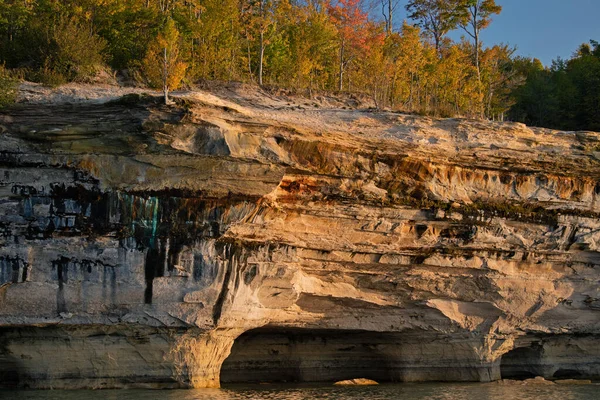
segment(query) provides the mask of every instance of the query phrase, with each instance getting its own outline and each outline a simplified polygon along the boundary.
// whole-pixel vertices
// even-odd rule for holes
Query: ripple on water
[[[0,391],[0,399],[26,400],[158,400],[315,400],[390,400],[394,399],[409,400],[461,400],[465,399],[485,400],[597,400],[600,396],[600,385],[568,386],[555,385],[549,386],[532,386],[485,384],[399,384],[362,387],[344,387],[303,385],[293,386],[271,385],[243,385],[220,389],[176,390],[165,391],[157,390],[120,390],[84,391]]]

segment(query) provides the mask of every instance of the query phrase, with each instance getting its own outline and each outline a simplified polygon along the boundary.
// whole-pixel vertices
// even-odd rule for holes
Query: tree
[[[245,18],[245,23],[249,26],[251,31],[248,35],[248,39],[258,36],[258,85],[263,86],[263,72],[265,51],[266,47],[270,43],[271,35],[268,34],[274,27],[276,21],[274,17],[277,2],[273,0],[245,0],[243,5],[242,12]]]
[[[591,130],[600,130],[600,57],[598,57],[598,44],[592,41],[589,51],[582,51],[586,46],[582,46],[573,58],[567,62],[565,71],[556,74],[557,89],[561,110],[562,124],[569,120],[569,126],[564,125],[564,129]]]
[[[398,0],[375,0],[375,4],[373,6],[381,6],[381,13],[384,19],[386,36],[390,36],[393,32],[393,24],[394,18],[393,18],[399,2]]]
[[[486,49],[482,53],[482,58],[481,62],[484,96],[483,98],[486,116],[491,119],[503,120],[505,114],[509,109],[513,102],[510,94],[515,88],[523,83],[523,79],[518,70],[513,66],[512,57],[516,49],[505,45],[497,45]]]
[[[423,92],[423,85],[426,79],[425,66],[427,63],[427,50],[425,45],[420,38],[421,33],[420,28],[404,23],[399,33],[396,33],[388,38],[387,42],[386,50],[393,63],[393,71],[391,81],[391,104],[399,103],[404,111],[414,111],[421,109],[421,95]]]
[[[55,25],[51,27],[47,36],[48,40],[44,52],[44,66],[60,74],[68,80],[84,79],[93,76],[95,72],[103,66],[104,62],[104,57],[103,53],[106,45],[105,41],[97,35],[90,31],[88,27],[81,23],[74,17],[68,19],[63,17],[59,19]]]
[[[437,57],[432,67],[430,82],[432,97],[431,112],[442,117],[449,117],[458,115],[472,117],[481,116],[482,95],[479,82],[475,79],[475,68],[471,62],[471,46],[464,40],[443,50],[443,57]]]
[[[243,56],[243,42],[241,36],[241,18],[239,5],[237,0],[203,0],[201,12],[197,13],[197,19],[194,15],[189,17],[188,27],[184,32],[190,51],[190,68],[188,72],[193,79],[216,80],[230,80],[242,78],[242,70],[246,60]]]
[[[555,89],[550,69],[544,67],[540,60],[520,57],[516,57],[512,62],[513,68],[517,73],[525,78],[525,84],[517,88],[511,92],[511,96],[513,104],[508,113],[510,119],[535,126],[548,126],[549,121],[555,113],[559,112],[558,99],[553,95]]]
[[[285,40],[289,47],[289,60],[288,71],[291,75],[290,83],[297,88],[308,88],[310,93],[315,89],[325,89],[332,80],[332,76],[336,75],[334,70],[337,64],[336,57],[337,30],[324,9],[317,1],[295,8],[294,19],[288,18],[288,23],[283,29],[285,33]]]
[[[460,27],[474,40],[474,60],[478,78],[481,83],[480,54],[480,48],[481,44],[480,37],[480,32],[490,25],[492,15],[501,13],[502,7],[496,4],[495,0],[458,0],[454,13]]]
[[[514,114],[540,117],[544,124],[595,126],[600,103],[597,96],[600,50],[595,42],[582,46],[573,57],[539,73],[539,79],[530,76],[523,92],[513,88],[518,82],[512,78],[511,56],[500,47],[487,49],[480,45],[479,34],[500,9],[492,0],[100,0],[0,0],[0,64],[7,65],[10,75],[55,85],[96,75],[105,60],[125,78],[138,78],[149,86],[162,89],[168,103],[169,91],[177,88],[182,81],[240,80],[304,90],[345,90],[371,95],[378,107],[390,107],[442,116],[462,115],[467,116],[501,114],[513,98],[516,102]],[[417,24],[394,31],[399,6],[408,2],[407,9]],[[477,45],[465,40],[455,44],[447,38],[447,32],[460,23]],[[371,4],[370,13],[382,15],[381,23],[372,21],[365,6]],[[542,83],[551,89],[540,92]],[[9,68],[20,68],[16,74]]]
[[[361,9],[360,0],[338,0],[328,4],[328,12],[333,22],[338,29],[339,55],[338,90],[343,91],[343,81],[344,73],[348,65],[356,56],[355,52],[361,50],[365,46],[368,33],[368,14]]]
[[[433,37],[436,50],[441,55],[441,42],[448,32],[456,28],[458,24],[458,20],[454,11],[457,4],[455,0],[409,0],[406,5],[406,9],[409,14],[409,18],[417,21],[417,25],[424,31],[428,33]]]
[[[27,32],[27,23],[32,14],[33,9],[33,5],[30,0],[18,1],[10,1],[0,0],[0,54],[5,60],[9,61],[13,64],[31,50],[26,47],[24,41],[21,41]],[[27,45],[31,46],[31,42]]]
[[[580,45],[570,60],[557,59],[553,61],[551,68],[545,68],[538,60],[522,59],[517,58],[513,62],[514,68],[519,70],[526,78],[526,84],[512,91],[512,96],[514,103],[509,112],[510,118],[532,125],[565,130],[600,130],[600,50],[597,42],[592,41],[588,44]]]
[[[168,95],[170,90],[177,89],[185,75],[187,64],[180,60],[179,47],[179,33],[172,18],[168,18],[162,31],[151,44],[149,48],[146,56],[142,62],[142,70],[150,86],[157,88],[162,87],[164,95],[165,104],[169,104],[169,100]]]

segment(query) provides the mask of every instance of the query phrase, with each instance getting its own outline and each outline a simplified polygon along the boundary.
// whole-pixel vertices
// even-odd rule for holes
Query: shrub
[[[12,75],[3,65],[0,65],[0,108],[5,107],[15,102],[17,94],[17,85],[18,81]]]
[[[44,85],[52,87],[57,87],[66,83],[67,83],[67,78],[61,73],[52,69],[46,65],[38,70],[34,70],[29,72],[26,76],[27,80],[44,84]]]
[[[59,81],[58,77],[61,76],[67,80],[82,80],[92,76],[104,65],[104,59],[103,52],[105,48],[105,41],[96,34],[91,33],[89,29],[72,19],[63,19],[56,26],[52,28],[49,37],[48,50],[45,62],[45,66],[41,72],[45,75],[48,81]]]

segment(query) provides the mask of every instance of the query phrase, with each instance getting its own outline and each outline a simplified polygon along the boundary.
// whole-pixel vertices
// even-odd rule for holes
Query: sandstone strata
[[[181,94],[177,105],[166,107],[151,99],[128,97],[116,102],[44,102],[21,104],[0,114],[0,371],[3,386],[50,388],[150,386],[165,387],[217,387],[220,383],[246,381],[334,381],[362,377],[381,381],[494,381],[502,378],[593,379],[600,378],[600,253],[600,202],[600,136],[591,132],[558,132],[515,124],[428,118],[395,113],[326,108],[258,93],[235,90],[212,95],[201,92]]]

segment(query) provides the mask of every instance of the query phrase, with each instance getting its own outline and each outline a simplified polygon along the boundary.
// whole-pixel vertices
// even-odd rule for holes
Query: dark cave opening
[[[19,382],[19,375],[17,367],[17,364],[4,354],[0,353],[0,388],[5,389],[17,389]]]
[[[243,334],[235,341],[230,355],[223,364],[221,370],[221,384],[235,383],[288,382],[333,382],[346,379],[365,378],[383,382],[391,381],[389,360],[381,350],[391,343],[387,335],[375,332],[301,329],[262,328],[249,331]]]
[[[558,379],[580,379],[584,376],[583,375],[582,373],[576,370],[570,369],[559,369],[553,374],[553,378]]]
[[[542,347],[535,344],[529,347],[524,347],[516,348],[503,355],[501,361],[501,375],[502,379],[524,380],[543,375],[543,372],[541,368]]]

